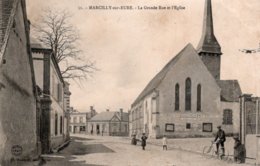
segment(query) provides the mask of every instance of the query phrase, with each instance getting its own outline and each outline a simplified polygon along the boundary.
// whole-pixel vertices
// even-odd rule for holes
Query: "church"
[[[234,134],[239,132],[239,120],[240,116],[239,97],[242,93],[239,84],[237,80],[220,80],[221,58],[222,54],[221,47],[214,34],[211,0],[205,0],[205,9],[204,14],[202,35],[196,50],[192,44],[187,44],[177,55],[173,57],[159,73],[152,79],[136,99],[131,106],[129,128],[130,136],[134,134],[140,137],[142,133],[146,133],[147,137],[159,138],[165,135],[168,137],[203,137],[212,136],[217,130],[217,126],[221,125],[227,134]]]

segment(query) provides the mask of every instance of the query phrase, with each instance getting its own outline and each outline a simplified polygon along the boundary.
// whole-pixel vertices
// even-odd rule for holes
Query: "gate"
[[[257,136],[260,132],[260,116],[259,112],[260,104],[260,98],[258,97],[252,97],[252,95],[244,95],[240,97],[240,138],[241,142],[245,145],[247,152],[247,157],[250,158],[256,159],[257,157]]]

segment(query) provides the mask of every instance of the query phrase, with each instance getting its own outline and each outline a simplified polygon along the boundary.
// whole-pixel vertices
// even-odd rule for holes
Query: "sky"
[[[99,113],[107,109],[118,111],[121,107],[126,111],[130,109],[133,102],[148,83],[164,66],[171,59],[185,46],[190,43],[196,48],[201,36],[205,0],[96,0],[27,0],[27,11],[28,17],[33,24],[37,24],[43,9],[47,8],[64,9],[72,13],[71,23],[79,30],[81,40],[79,46],[83,51],[85,57],[94,60],[99,71],[98,71],[80,87],[76,83],[72,82],[70,88],[72,93],[71,98],[71,105],[76,109],[80,111],[88,111],[90,106],[94,106]],[[238,79],[243,93],[255,94],[253,96],[260,96],[260,53],[250,54],[245,54],[239,51],[239,49],[254,49],[260,47],[260,0],[212,0],[214,27],[215,35],[222,48],[223,55],[221,61],[221,79]],[[144,7],[163,6],[181,6],[186,8],[182,10],[96,10],[83,9],[91,5],[106,5],[111,6],[132,5],[134,8],[138,6]]]

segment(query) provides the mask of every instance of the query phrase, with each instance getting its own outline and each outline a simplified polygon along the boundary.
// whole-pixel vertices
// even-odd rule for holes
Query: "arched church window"
[[[197,111],[201,111],[201,86],[200,83],[197,87]]]
[[[187,111],[191,111],[191,79],[189,78],[187,78],[185,82],[185,110]]]
[[[178,111],[179,109],[179,86],[178,82],[175,86],[175,111]]]

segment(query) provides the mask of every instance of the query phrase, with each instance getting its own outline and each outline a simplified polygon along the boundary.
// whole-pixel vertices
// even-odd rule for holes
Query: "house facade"
[[[239,97],[241,94],[241,90],[237,80],[220,80],[220,74],[221,58],[222,54],[220,45],[217,40],[214,34],[211,0],[205,0],[205,12],[203,22],[203,27],[202,36],[196,50],[191,44],[187,44],[185,48],[178,53],[148,84],[134,102],[131,107],[130,116],[130,135],[135,134],[140,137],[142,133],[146,133],[150,137],[159,138],[166,134],[169,137],[191,137],[212,136],[217,130],[217,126],[221,125],[227,134],[239,133]]]
[[[42,110],[41,123],[41,136],[43,147],[43,153],[48,153],[59,146],[63,144],[68,138],[68,125],[67,127],[68,118],[66,115],[66,102],[64,105],[64,92],[65,84],[61,75],[60,69],[54,56],[51,49],[47,49],[43,47],[39,44],[32,44],[32,52],[34,68],[36,81],[37,85],[42,91],[41,96],[41,106]]]
[[[105,112],[103,112],[99,113],[92,118],[87,122],[88,129],[87,130],[88,134],[112,136],[128,136],[129,134],[129,114],[124,112],[123,112],[122,108],[119,112],[111,112],[108,110]]]
[[[40,110],[37,106],[37,94],[35,80],[34,81],[33,63],[30,48],[30,42],[29,35],[30,29],[26,11],[26,4],[24,0],[0,0],[0,77],[0,165],[11,165],[11,160],[32,160],[38,158],[40,153],[41,143],[40,144],[38,125],[36,120]]]
[[[90,106],[90,111],[86,112],[80,112],[75,110],[71,112],[70,113],[70,119],[69,132],[72,133],[79,133],[86,134],[87,132],[87,123],[91,118],[97,114],[97,113],[93,106]]]

